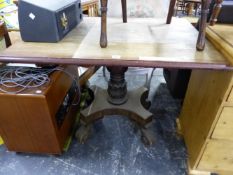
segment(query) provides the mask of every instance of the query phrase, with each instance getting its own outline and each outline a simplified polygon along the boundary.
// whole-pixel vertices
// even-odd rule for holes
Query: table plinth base
[[[154,141],[153,134],[149,131],[147,131],[147,126],[152,120],[152,114],[147,110],[151,104],[147,100],[148,94],[148,90],[144,87],[134,90],[127,92],[128,100],[124,104],[118,105],[114,105],[108,102],[109,95],[107,91],[94,85],[91,89],[93,93],[94,99],[92,103],[85,109],[81,113],[81,118],[83,125],[76,131],[76,136],[81,143],[84,143],[88,136],[90,131],[91,125],[93,122],[106,116],[113,115],[120,115],[129,117],[131,120],[135,121],[141,130],[142,138],[145,144],[151,145]]]

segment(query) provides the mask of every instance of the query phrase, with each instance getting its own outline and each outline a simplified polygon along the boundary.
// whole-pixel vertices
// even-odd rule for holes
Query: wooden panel
[[[233,107],[224,107],[219,119],[213,133],[212,138],[223,139],[229,140],[233,141],[233,111]]]
[[[207,138],[210,136],[211,129],[214,125],[220,106],[227,96],[226,92],[230,83],[232,75],[232,72],[222,71],[211,71],[197,70],[193,70],[187,91],[180,117],[180,122],[184,136],[184,139],[188,150],[189,156],[189,161],[191,169],[195,169],[200,156],[202,150]]]
[[[82,0],[82,10],[83,12],[86,11],[88,12],[88,16],[91,17],[99,16],[98,15],[98,6],[99,0]]]
[[[8,49],[0,53],[0,56],[22,57],[25,59],[32,56],[31,60],[36,57],[41,57],[41,60],[51,58],[73,58],[74,62],[80,63],[80,60],[96,60],[103,64],[103,59],[118,63],[122,62],[121,60],[129,61],[129,60],[142,63],[149,62],[167,62],[171,65],[176,62],[221,64],[228,65],[228,63],[224,58],[221,53],[214,48],[214,46],[207,41],[205,50],[201,52],[196,51],[196,42],[198,33],[196,30],[187,20],[175,18],[170,25],[165,24],[165,19],[153,19],[149,18],[143,19],[138,18],[130,19],[128,23],[123,23],[121,18],[114,19],[108,18],[108,34],[109,44],[107,48],[103,49],[99,47],[100,22],[100,18],[85,18],[83,22],[78,27],[73,30],[61,41],[57,43],[32,43],[19,40]],[[92,61],[91,64],[98,64]],[[118,55],[116,57],[112,55]]]
[[[18,107],[16,100],[15,101],[16,96],[14,95],[1,95],[0,102],[0,109],[1,113],[0,120],[0,134],[2,137],[9,150],[15,150],[15,145],[17,145],[19,151],[24,151],[26,152],[28,150],[33,152],[35,149],[34,144],[27,140],[31,140],[30,132],[28,130],[25,126],[26,126],[25,120],[23,115],[17,115],[21,113],[21,112]],[[9,139],[7,138],[15,138],[13,139]]]
[[[53,82],[51,82],[51,86],[50,86],[47,88],[45,93],[47,101],[47,104],[49,108],[50,114],[51,116],[55,116],[57,111],[62,103],[63,103],[62,99],[66,96],[67,92],[73,81],[69,75],[58,71],[54,73]],[[66,66],[64,70],[72,75],[76,76],[78,75],[77,70],[77,69],[75,66],[69,65],[70,66]],[[55,122],[55,119],[54,120]]]
[[[228,102],[233,103],[233,87],[232,87],[228,98],[227,101]]]
[[[84,86],[90,78],[90,77],[94,75],[95,73],[99,68],[100,67],[94,66],[93,67],[89,67],[79,78],[79,80],[80,86]]]
[[[212,172],[220,173],[221,172],[226,172],[222,175],[230,174],[228,175],[233,174],[233,143],[228,141],[218,140],[213,140],[209,141],[199,164],[198,167],[199,170],[208,170]]]
[[[213,31],[224,40],[233,47],[233,24],[217,24],[213,26],[209,26],[207,27]]]
[[[61,151],[57,138],[55,130],[55,126],[52,121],[52,117],[49,112],[45,98],[46,97],[38,96],[20,96],[20,95],[14,100],[16,100],[19,111],[18,115],[15,115],[15,118],[20,114],[24,121],[25,125],[25,130],[29,133],[30,137],[30,140],[25,140],[23,141],[26,146],[28,142],[32,142],[34,150],[33,148],[31,151],[28,147],[27,150],[20,150],[18,145],[15,145],[14,149],[10,150],[13,151],[23,152],[42,153],[60,153]],[[15,133],[15,137],[17,137],[22,133]],[[7,139],[13,140],[13,137]],[[20,122],[15,119],[17,121],[14,122]],[[13,122],[12,125],[14,125]]]
[[[1,112],[0,121],[0,133],[3,138],[5,143],[7,147],[10,151],[24,152],[39,153],[59,153],[61,152],[55,131],[54,127],[45,98],[44,94],[35,95],[37,94],[18,94],[17,95],[0,93],[0,108]]]
[[[217,24],[214,26],[208,26],[206,30],[206,35],[207,37],[216,47],[229,61],[232,65],[233,63],[233,25],[231,24]]]

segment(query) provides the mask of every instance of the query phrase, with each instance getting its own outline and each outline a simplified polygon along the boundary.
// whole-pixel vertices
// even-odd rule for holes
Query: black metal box
[[[19,3],[18,16],[19,20],[19,24],[21,36],[24,41],[39,42],[56,42],[60,40],[68,33],[79,24],[82,20],[82,16],[81,1],[79,0],[20,0]]]

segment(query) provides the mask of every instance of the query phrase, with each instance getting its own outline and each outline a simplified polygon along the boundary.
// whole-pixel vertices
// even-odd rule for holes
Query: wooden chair
[[[185,0],[177,0],[176,2],[175,15],[176,16],[177,16],[177,12],[180,11],[181,11],[183,15],[185,11]]]
[[[207,19],[208,10],[209,8],[210,0],[202,0],[202,8],[201,13],[200,28],[196,46],[197,50],[203,50],[205,45],[205,31]],[[102,48],[106,48],[107,46],[107,23],[106,25],[107,19],[107,6],[108,0],[100,0],[101,4],[101,28],[100,45]],[[174,12],[174,8],[176,3],[176,0],[170,0],[169,10],[168,12],[167,19],[166,23],[169,24],[171,23],[171,20]],[[126,0],[121,0],[122,6],[122,12],[123,22],[126,23],[127,21],[127,4]]]
[[[0,38],[3,40],[5,40],[5,44],[6,48],[10,47],[12,43],[11,42],[8,31],[7,30],[5,23],[2,21],[0,21]],[[3,66],[4,64],[0,62],[0,66]],[[0,42],[2,42],[1,40]]]
[[[18,0],[13,0],[13,3],[17,5],[18,7]]]
[[[99,0],[92,0],[88,1],[85,1],[81,3],[82,5],[82,9],[83,13],[88,15],[90,17],[94,17],[98,16],[98,6]]]
[[[217,21],[217,19],[221,10],[222,6],[222,4],[223,0],[216,0],[212,13],[211,17],[210,18],[210,22],[209,22],[211,26],[215,25],[215,24]]]
[[[12,46],[11,45],[12,43],[11,42],[8,31],[7,30],[5,23],[2,21],[0,21],[0,37],[3,37],[5,39],[6,47]]]

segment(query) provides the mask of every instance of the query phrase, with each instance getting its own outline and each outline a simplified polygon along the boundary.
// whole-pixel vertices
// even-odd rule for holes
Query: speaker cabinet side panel
[[[37,153],[45,153],[60,154],[61,152],[56,134],[56,131],[50,115],[45,97],[43,95],[39,96],[34,95],[26,96],[27,97],[18,95],[17,101],[20,111],[20,113],[24,114],[24,119],[30,135],[30,139],[32,143],[33,143],[35,148],[34,152]]]
[[[1,93],[0,96],[0,109],[1,113],[0,118],[0,133],[7,147],[10,151],[24,152],[28,152],[29,151],[34,152],[36,148],[34,146],[33,142],[31,141],[31,137],[29,128],[27,127],[27,123],[26,123],[24,110],[22,111],[18,105],[16,100],[18,96],[10,94],[5,94]]]

